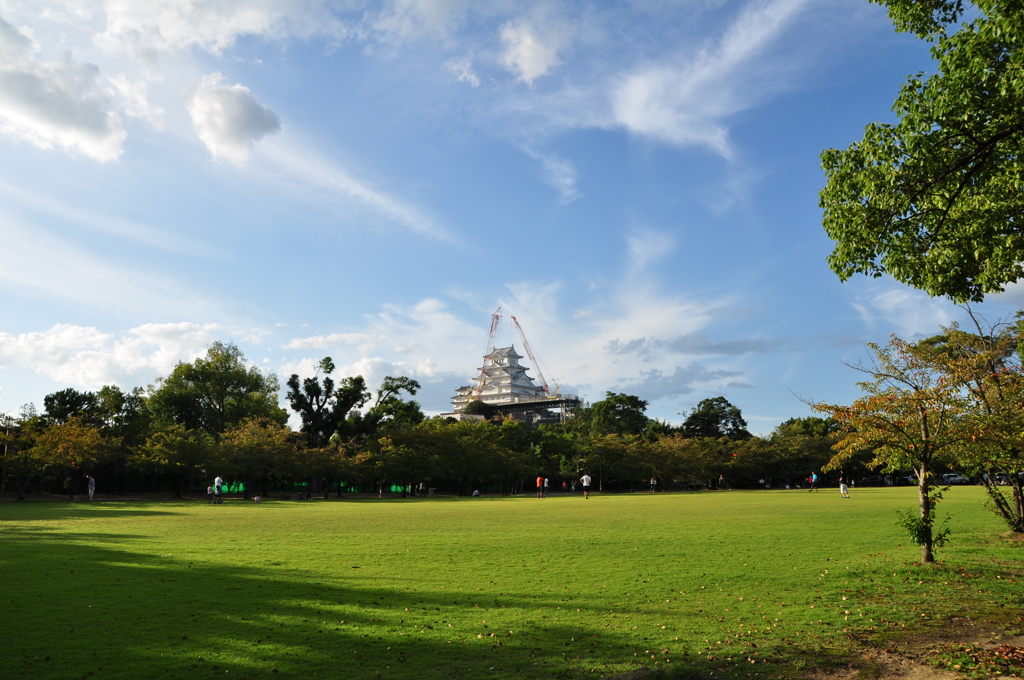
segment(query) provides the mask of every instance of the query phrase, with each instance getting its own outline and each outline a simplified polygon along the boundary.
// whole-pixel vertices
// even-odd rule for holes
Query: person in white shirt
[[[581,484],[582,482],[583,491],[585,499],[589,499],[589,490],[592,479],[589,475],[585,473],[580,479]]]
[[[222,503],[222,487],[224,483],[222,478],[218,475],[214,481],[214,485],[215,503],[219,504]]]
[[[88,493],[89,501],[92,502],[94,496],[96,485],[95,478],[90,475],[87,475],[88,481]]]

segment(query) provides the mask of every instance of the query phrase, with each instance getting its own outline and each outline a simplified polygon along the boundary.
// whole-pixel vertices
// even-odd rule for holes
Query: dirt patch
[[[1020,674],[1002,675],[996,672],[980,673],[980,666],[974,666],[975,674],[965,675],[937,667],[928,661],[960,654],[968,658],[1006,658],[1015,659],[1024,652],[1024,636],[1017,630],[1008,633],[1004,621],[981,621],[963,617],[955,617],[941,626],[882,643],[868,643],[865,648],[851,651],[851,659],[845,666],[835,665],[827,670],[820,669],[803,675],[803,680],[925,680],[962,680],[966,677],[1019,678]]]

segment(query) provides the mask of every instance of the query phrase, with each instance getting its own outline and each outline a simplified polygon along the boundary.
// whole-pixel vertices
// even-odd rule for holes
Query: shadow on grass
[[[688,677],[708,669],[708,664],[683,650],[645,649],[642,642],[593,623],[600,615],[575,602],[590,623],[555,623],[546,615],[567,600],[522,593],[415,592],[409,588],[372,586],[353,574],[315,581],[294,570],[269,566],[210,566],[88,544],[61,541],[46,532],[6,533],[2,551],[3,595],[0,604],[6,674],[21,678],[191,678],[214,673],[229,677],[417,678],[468,677],[577,678],[619,673],[642,666],[666,668]],[[519,617],[518,624],[507,623],[512,615]]]
[[[95,519],[103,517],[120,518],[182,514],[169,509],[152,509],[154,504],[147,501],[144,508],[137,504],[106,503],[40,502],[0,504],[0,523],[7,521],[27,522],[40,521],[61,521],[75,519]]]

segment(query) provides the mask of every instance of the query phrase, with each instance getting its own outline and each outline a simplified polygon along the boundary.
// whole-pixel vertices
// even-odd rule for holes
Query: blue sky
[[[674,421],[704,397],[723,395],[741,408],[754,432],[767,433],[782,420],[810,413],[796,396],[846,402],[857,396],[856,373],[842,364],[865,357],[864,343],[927,334],[964,315],[959,309],[884,278],[840,283],[823,262],[832,248],[819,223],[820,150],[850,145],[869,121],[884,120],[905,76],[932,68],[926,45],[894,32],[882,9],[861,0],[800,0],[583,3],[491,0],[277,1],[0,0],[0,411],[13,412],[57,389],[147,385],[218,340],[236,342],[252,362],[279,375],[310,374],[319,358],[332,355],[342,374],[363,374],[374,385],[386,374],[408,374],[424,384],[419,399],[429,413],[446,411],[455,389],[476,375],[494,308],[506,311],[498,344],[518,343],[506,316],[519,318],[550,382],[593,401],[612,389],[650,400],[650,415]],[[1013,314],[1024,296],[1014,288],[978,307],[993,320]]]

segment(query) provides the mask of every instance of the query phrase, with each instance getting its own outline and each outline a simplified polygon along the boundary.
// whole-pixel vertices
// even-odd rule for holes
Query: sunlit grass
[[[849,501],[830,490],[638,495],[498,498],[249,502],[47,503],[0,505],[0,582],[5,664],[12,677],[184,678],[212,672],[243,677],[412,678],[481,675],[495,678],[604,676],[645,665],[741,677],[777,673],[861,633],[888,634],[968,608],[1020,602],[1021,545],[1003,540],[997,519],[982,508],[979,488],[951,489],[940,511],[952,514],[953,540],[935,567],[913,566],[918,554],[894,524],[894,509],[914,507],[914,489],[858,489]]]

